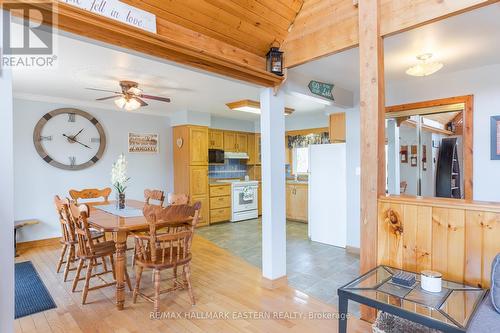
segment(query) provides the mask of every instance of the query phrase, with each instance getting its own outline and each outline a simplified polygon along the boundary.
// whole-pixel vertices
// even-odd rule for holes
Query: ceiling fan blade
[[[110,96],[101,98],[97,98],[96,101],[102,101],[106,100],[111,99],[122,96],[123,95],[112,95],[114,96]]]
[[[86,88],[84,89],[96,91],[107,92],[118,94],[120,94],[123,92],[111,91],[113,90],[108,90],[93,88]]]
[[[154,100],[165,102],[171,102],[171,99],[166,97],[161,97],[157,96],[147,95],[141,94],[140,97],[143,98]]]
[[[147,106],[148,104],[138,97],[131,97],[140,103],[142,107]]]

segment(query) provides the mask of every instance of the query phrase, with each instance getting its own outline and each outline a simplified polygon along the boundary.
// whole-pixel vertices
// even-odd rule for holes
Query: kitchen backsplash
[[[248,173],[247,169],[247,165],[243,163],[240,163],[240,160],[234,159],[225,159],[225,164],[215,164],[209,165],[209,178],[244,178]]]

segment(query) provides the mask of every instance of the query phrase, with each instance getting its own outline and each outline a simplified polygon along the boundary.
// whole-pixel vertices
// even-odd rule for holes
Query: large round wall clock
[[[33,135],[33,139],[36,150],[43,160],[49,164],[55,167],[66,170],[81,170],[89,167],[95,164],[102,158],[106,144],[106,137],[102,126],[97,119],[90,114],[81,110],[72,108],[60,108],[52,111],[44,115],[38,122],[35,127]]]

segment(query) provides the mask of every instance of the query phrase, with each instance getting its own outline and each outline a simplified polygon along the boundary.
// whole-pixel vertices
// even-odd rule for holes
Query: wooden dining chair
[[[106,204],[109,200],[109,197],[112,191],[110,187],[102,189],[87,189],[79,190],[71,189],[69,192],[70,196],[75,202],[78,206],[80,200],[85,200],[88,204],[90,202],[86,200],[103,199],[102,202]],[[93,204],[96,201],[92,201]],[[97,201],[100,202],[102,201]]]
[[[165,198],[164,192],[160,190],[156,190],[146,189],[145,191],[144,189],[145,203],[147,204],[151,204],[151,200],[157,201],[158,205],[163,206]]]
[[[133,294],[133,302],[136,303],[138,295],[153,303],[155,312],[159,311],[160,294],[187,288],[192,305],[196,304],[192,289],[190,264],[192,256],[191,253],[191,246],[195,227],[198,221],[201,203],[197,202],[193,206],[187,205],[171,205],[164,208],[160,208],[150,205],[146,205],[143,211],[149,225],[149,230],[148,234],[142,234],[134,235],[134,239],[138,250],[136,254],[136,282]],[[154,295],[147,295],[139,291],[143,269],[153,269],[154,285]],[[174,275],[167,280],[173,280],[173,286],[164,290],[160,290],[160,271],[172,268]],[[157,231],[159,223],[169,221],[174,225],[176,220],[177,222],[189,220],[189,222],[181,223],[175,228],[170,228],[171,232],[158,234]],[[177,275],[178,268],[182,268],[182,279],[180,282]]]
[[[115,264],[113,256],[116,250],[114,241],[107,241],[96,243],[92,238],[88,222],[89,210],[88,206],[85,204],[79,206],[74,203],[70,203],[69,208],[70,213],[74,226],[76,237],[78,244],[78,251],[77,255],[79,260],[76,275],[72,287],[73,293],[76,289],[79,281],[85,280],[82,296],[82,305],[86,304],[86,299],[89,291],[111,286],[116,284]],[[104,266],[102,271],[93,273],[94,268],[96,268],[97,259],[101,259],[105,263],[105,258],[109,258],[111,265],[111,271]],[[90,278],[97,277],[103,281],[102,284],[90,287]],[[114,282],[106,282],[101,276],[112,272]],[[132,290],[130,280],[127,272],[125,269],[125,278],[130,290]],[[81,270],[86,265],[86,271],[85,278],[80,278]]]
[[[72,222],[69,210],[69,199],[61,199],[57,194],[54,198],[54,203],[59,220],[61,229],[61,237],[60,242],[62,247],[56,270],[58,274],[63,264],[65,264],[64,269],[64,282],[66,282],[69,272],[78,269],[72,265],[76,260],[76,248],[77,242],[75,234],[74,226]],[[97,242],[104,241],[104,234],[96,231],[91,231],[91,238]]]

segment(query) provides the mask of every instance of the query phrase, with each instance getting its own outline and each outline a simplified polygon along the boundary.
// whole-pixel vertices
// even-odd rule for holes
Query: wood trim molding
[[[22,251],[27,249],[46,246],[53,246],[60,245],[60,237],[54,237],[56,238],[51,238],[38,240],[23,242],[17,243],[17,249],[18,251]]]
[[[284,276],[279,278],[271,280],[264,277],[262,277],[261,286],[266,289],[272,290],[287,286],[288,285],[287,276]]]
[[[61,29],[82,36],[174,62],[262,86],[273,87],[280,84],[283,78],[265,71],[265,58],[223,42],[161,19],[157,17],[158,33],[151,33],[58,1],[55,9],[58,14],[56,20],[49,22]],[[30,4],[44,13],[52,10],[46,3],[38,3],[34,2]],[[4,5],[9,6],[5,1],[0,0]]]
[[[408,110],[412,110],[453,104],[464,103],[463,147],[464,161],[464,198],[467,200],[473,200],[473,121],[474,99],[474,95],[464,95],[440,99],[390,106],[385,108],[385,113],[396,112],[403,112]]]

